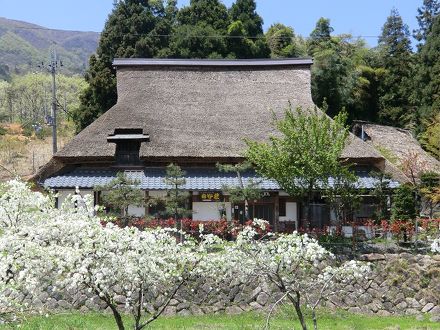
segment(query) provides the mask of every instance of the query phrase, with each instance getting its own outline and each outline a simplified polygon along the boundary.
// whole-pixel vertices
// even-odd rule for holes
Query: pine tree
[[[230,186],[224,186],[223,189],[225,191],[230,195],[229,199],[231,203],[237,203],[244,202],[245,210],[244,209],[245,220],[250,220],[249,203],[250,200],[258,200],[261,196],[261,190],[259,187],[259,182],[254,181],[251,179],[246,183],[244,182],[242,177],[243,173],[247,171],[252,169],[252,164],[248,162],[242,162],[234,165],[230,164],[221,164],[217,163],[216,165],[220,172],[230,173],[234,173],[236,174],[239,185],[234,187]]]
[[[166,174],[164,179],[164,183],[170,187],[167,190],[167,196],[165,200],[166,212],[173,215],[175,221],[177,226],[180,231],[180,243],[183,239],[182,230],[182,218],[191,214],[191,213],[186,206],[189,197],[189,193],[182,190],[182,186],[186,184],[185,173],[178,165],[173,164],[169,164],[166,168]]]
[[[408,26],[404,23],[400,15],[396,9],[393,9],[382,29],[382,33],[379,39],[379,45],[383,67],[386,71],[382,86],[380,119],[384,123],[398,126],[402,126],[406,123],[404,117],[413,115],[409,112],[413,111],[410,100],[411,88],[411,82],[413,75],[412,52]]]
[[[114,210],[118,212],[122,219],[122,222],[124,226],[128,225],[129,216],[128,211],[130,205],[137,206],[143,206],[145,202],[145,194],[141,189],[138,181],[129,179],[123,172],[118,172],[116,177],[108,183],[104,185],[95,187],[95,191],[102,192],[101,199],[105,206],[109,206]]]
[[[80,96],[81,106],[72,115],[78,131],[84,128],[117,102],[115,70],[112,66],[113,59],[119,57],[158,57],[165,56],[169,53],[168,49],[169,39],[162,36],[170,34],[177,11],[176,0],[159,1],[137,0],[122,0],[115,3],[114,8],[107,21],[103,30],[96,55],[92,55],[89,61],[89,68],[85,77],[90,86]]]

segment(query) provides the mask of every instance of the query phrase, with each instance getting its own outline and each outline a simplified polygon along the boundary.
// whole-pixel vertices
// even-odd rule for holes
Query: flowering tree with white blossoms
[[[92,196],[73,195],[69,197],[60,209],[55,208],[52,196],[31,191],[27,185],[15,180],[0,186],[0,313],[22,307],[13,303],[5,292],[12,290],[33,292],[34,296],[49,285],[61,292],[67,290],[95,294],[112,312],[119,329],[126,329],[121,314],[129,311],[133,316],[135,330],[143,329],[162,314],[172,299],[185,283],[203,278],[212,280],[213,286],[229,279],[258,275],[270,280],[294,306],[302,325],[306,329],[302,308],[303,302],[312,308],[316,328],[316,308],[325,298],[344,291],[344,285],[363,277],[367,271],[367,267],[353,261],[336,267],[324,262],[334,257],[313,239],[300,234],[282,235],[274,240],[256,240],[260,229],[264,230],[267,222],[254,218],[253,227],[244,227],[234,243],[226,243],[214,235],[200,235],[201,243],[187,238],[180,244],[176,238],[178,233],[171,229],[161,229],[150,231],[140,231],[135,228],[120,228],[110,224],[103,226],[95,213]],[[121,306],[121,300],[125,301],[125,305]]]
[[[22,254],[19,248],[13,247],[20,245],[23,241],[22,236],[18,234],[23,226],[38,226],[41,221],[41,215],[50,209],[53,200],[51,196],[31,191],[26,184],[18,180],[12,180],[0,185],[0,321],[13,318],[15,311],[24,307],[12,299],[13,294],[18,292],[23,289],[24,285],[30,287],[34,284],[31,279],[26,279],[19,268],[17,259],[25,259],[27,254]],[[32,268],[35,264],[32,260],[28,260],[28,267]],[[17,240],[12,242],[10,236],[16,236]],[[25,279],[22,281],[16,281],[19,279]],[[36,260],[38,265],[42,264]]]
[[[258,276],[268,280],[275,285],[282,294],[281,298],[275,303],[274,307],[287,298],[293,305],[303,329],[307,329],[302,306],[306,305],[311,308],[314,326],[317,330],[316,308],[325,300],[334,295],[343,294],[346,286],[354,282],[365,278],[369,270],[369,265],[352,260],[341,265],[336,265],[334,255],[319,245],[316,240],[306,235],[301,235],[295,232],[287,235],[281,235],[276,239],[265,241],[255,240],[256,231],[244,230],[237,239],[237,247],[253,261],[252,268],[248,270]],[[272,308],[267,320],[266,326],[268,327],[270,315],[274,308]]]
[[[431,245],[431,251],[434,253],[440,253],[440,238],[436,238],[438,239],[434,239]]]
[[[94,215],[92,196],[75,195],[68,197],[60,209],[55,209],[52,197],[32,192],[26,185],[18,181],[14,181],[2,187],[3,194],[0,199],[1,234],[0,239],[0,289],[10,287],[35,293],[49,282],[55,289],[94,293],[110,308],[119,329],[125,329],[121,313],[129,311],[133,316],[136,330],[142,329],[161,315],[171,300],[186,281],[203,276],[221,277],[220,274],[228,274],[237,260],[237,256],[229,256],[231,248],[223,248],[222,241],[209,235],[202,236],[202,243],[197,243],[187,238],[184,243],[178,243],[172,230],[139,231],[135,228],[120,228],[110,224],[102,226],[99,218]],[[210,249],[213,245],[217,246],[213,254]],[[125,306],[120,306],[121,298],[125,301]]]

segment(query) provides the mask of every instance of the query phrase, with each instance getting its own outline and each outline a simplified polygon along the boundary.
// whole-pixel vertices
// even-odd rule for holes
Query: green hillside
[[[63,73],[68,74],[82,74],[87,67],[89,56],[94,53],[97,47],[99,39],[99,33],[93,32],[86,32],[70,31],[46,29],[37,25],[0,17],[0,79],[9,79],[12,74],[22,74],[38,70],[38,65],[42,62],[47,63],[49,59],[51,49],[55,48],[59,58],[63,63]]]

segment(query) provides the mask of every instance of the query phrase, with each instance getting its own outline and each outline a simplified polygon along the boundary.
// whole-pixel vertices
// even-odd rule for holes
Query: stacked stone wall
[[[399,254],[372,254],[362,255],[361,260],[372,262],[373,270],[369,278],[360,286],[348,286],[346,294],[342,296],[338,295],[325,302],[325,306],[332,309],[339,308],[355,313],[374,314],[385,316],[394,314],[399,315],[420,315],[428,312],[435,320],[440,320],[440,255],[433,256],[425,255],[414,255],[407,253]],[[236,281],[224,285],[219,288],[214,288],[208,283],[190,283],[177,294],[166,309],[164,314],[171,315],[196,315],[218,313],[237,314],[245,311],[269,309],[282,295],[269,283],[243,283]],[[52,291],[50,284],[42,295],[34,297],[20,293],[17,297],[20,302],[25,303],[39,309],[60,310],[69,310],[76,309],[84,312],[102,310],[106,308],[105,304],[96,296],[91,294],[87,295],[73,291]],[[125,303],[124,296],[118,296],[117,301],[122,307]],[[156,300],[159,304],[165,298],[159,296]]]

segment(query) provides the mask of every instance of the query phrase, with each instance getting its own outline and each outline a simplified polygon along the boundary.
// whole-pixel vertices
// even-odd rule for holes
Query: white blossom
[[[431,251],[434,253],[440,253],[440,238],[436,238],[438,239],[434,239],[431,245]]]

